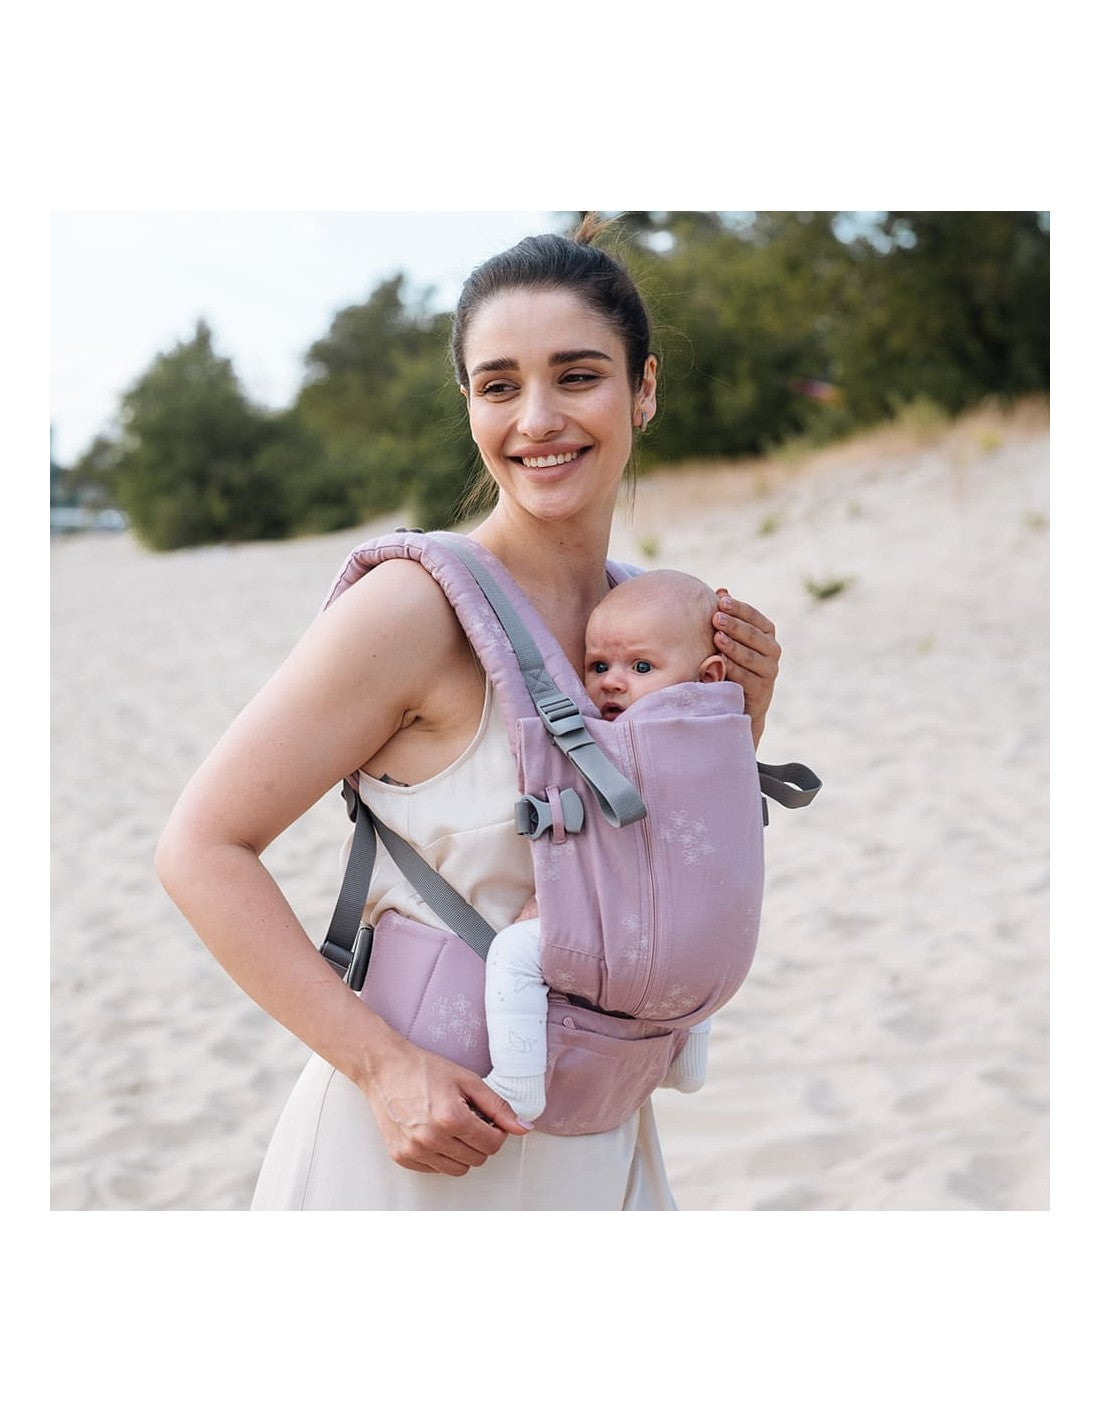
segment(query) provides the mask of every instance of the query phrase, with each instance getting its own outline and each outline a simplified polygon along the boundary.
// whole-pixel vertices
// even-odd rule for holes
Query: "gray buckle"
[[[374,930],[371,925],[360,923],[351,951],[326,939],[319,949],[321,955],[356,993],[360,991],[364,982],[371,952]]]
[[[550,802],[529,794],[517,801],[515,808],[515,818],[516,832],[534,841],[554,826],[553,814]],[[568,833],[578,833],[583,826],[584,816],[583,802],[575,790],[567,788],[560,792],[560,800],[564,830]]]
[[[535,704],[542,721],[557,745],[567,753],[593,742],[577,705],[569,696],[559,693],[537,699]]]

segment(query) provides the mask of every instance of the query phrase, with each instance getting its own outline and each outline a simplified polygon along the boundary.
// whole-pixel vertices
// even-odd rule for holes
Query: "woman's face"
[[[517,289],[501,293],[478,310],[468,327],[464,354],[469,383],[466,388],[472,436],[503,497],[535,517],[562,519],[593,511],[609,517],[632,445],[632,431],[643,413],[651,417],[655,408],[655,363],[650,357],[641,388],[631,388],[623,342],[601,317],[569,291]]]

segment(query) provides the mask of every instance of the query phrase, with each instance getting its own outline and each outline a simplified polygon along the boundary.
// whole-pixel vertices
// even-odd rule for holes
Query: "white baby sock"
[[[507,1102],[521,1119],[532,1123],[545,1109],[545,1071],[536,1075],[512,1077],[499,1075],[494,1069],[485,1079],[486,1084]]]
[[[687,1093],[699,1090],[705,1084],[710,1027],[710,1018],[690,1028],[687,1041],[679,1054],[674,1060],[660,1085]]]

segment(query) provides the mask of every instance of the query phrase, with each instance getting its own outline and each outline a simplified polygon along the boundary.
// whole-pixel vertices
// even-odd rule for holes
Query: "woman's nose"
[[[536,441],[545,439],[564,428],[564,417],[552,391],[534,385],[525,390],[518,421],[518,430],[528,438]]]

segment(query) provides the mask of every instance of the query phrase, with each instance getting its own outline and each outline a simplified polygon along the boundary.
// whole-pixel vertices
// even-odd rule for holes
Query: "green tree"
[[[473,448],[466,431],[461,402],[446,360],[450,315],[431,311],[425,296],[413,297],[407,294],[405,278],[400,274],[378,284],[365,303],[338,311],[326,336],[309,348],[306,378],[295,408],[304,428],[320,439],[328,466],[346,480],[362,513],[399,509],[424,526],[437,527],[454,522],[468,478]]]
[[[719,214],[669,214],[661,230],[666,237],[657,250],[639,259],[643,287],[655,294],[655,325],[664,378],[664,405],[645,447],[648,461],[755,453],[826,418],[836,427],[847,417],[822,411],[800,393],[801,381],[832,377],[832,336],[846,302],[850,257],[833,230],[831,213],[758,213],[717,221]]]
[[[791,436],[805,435],[819,441],[884,418],[921,396],[955,413],[991,394],[1008,399],[1049,388],[1049,232],[1045,214],[1031,212],[861,213],[854,212],[630,213],[624,214],[619,250],[651,299],[663,376],[662,409],[643,446],[644,463],[759,452]],[[829,403],[807,397],[813,381],[825,382]]]
[[[294,534],[324,533],[350,527],[361,520],[363,512],[355,481],[337,452],[327,447],[318,434],[307,426],[295,408],[271,416],[267,437],[253,459],[253,473],[258,484],[272,491],[272,496],[281,500],[287,527]]]
[[[1010,398],[1049,389],[1049,232],[1040,212],[888,212],[868,232],[853,241],[858,271],[858,311],[834,339],[835,362],[858,417],[864,421],[878,419],[921,395],[954,414],[990,395]]]
[[[270,417],[247,400],[228,360],[214,353],[210,328],[200,320],[192,339],[159,356],[122,398],[119,420],[122,433],[114,449],[99,449],[97,460],[110,468],[111,489],[143,543],[158,550],[223,541],[284,537],[290,528],[283,485],[258,465],[257,458],[272,436]]]

